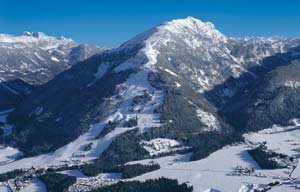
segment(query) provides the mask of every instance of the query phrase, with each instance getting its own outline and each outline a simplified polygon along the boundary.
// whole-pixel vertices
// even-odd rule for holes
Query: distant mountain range
[[[140,34],[115,49],[107,49],[86,45],[80,45],[70,39],[49,37],[41,33],[25,33],[19,36],[0,35],[0,75],[4,88],[18,90],[11,85],[17,78],[31,85],[30,91],[23,94],[8,117],[8,123],[13,126],[12,133],[2,138],[2,142],[17,148],[29,157],[55,151],[45,156],[39,156],[38,166],[62,165],[67,161],[94,162],[81,168],[84,172],[91,175],[103,172],[105,168],[125,164],[129,162],[159,156],[167,156],[174,153],[192,152],[191,160],[199,160],[229,144],[242,141],[244,133],[265,129],[275,125],[288,126],[292,119],[300,118],[300,38],[268,37],[235,38],[224,36],[211,22],[203,22],[192,17],[167,22]],[[20,166],[16,160],[15,166]]]
[[[74,64],[80,61],[82,61],[95,54],[107,49],[91,45],[80,44],[70,39],[62,37],[56,37],[48,36],[40,32],[24,32],[19,35],[14,35],[0,34],[0,78],[1,86],[0,97],[3,97],[0,103],[1,106],[6,107],[11,106],[11,104],[15,103],[15,94],[19,95],[26,94],[31,91],[32,86],[40,85],[45,83],[54,78],[58,74],[65,70],[70,68]]]
[[[18,78],[28,83],[35,85],[42,84],[52,79],[58,74],[77,62],[82,61],[95,54],[105,50],[105,48],[101,48],[93,45],[80,44],[70,39],[62,37],[56,37],[48,36],[40,32],[24,32],[20,35],[12,35],[0,34],[0,52],[1,58],[0,63],[1,81],[7,81]]]

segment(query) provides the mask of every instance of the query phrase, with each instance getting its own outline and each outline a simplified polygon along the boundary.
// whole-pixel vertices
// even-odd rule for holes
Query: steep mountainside
[[[73,140],[96,123],[101,122],[112,114],[119,117],[109,121],[115,126],[105,131],[111,131],[115,128],[136,127],[143,133],[142,138],[152,139],[163,137],[176,140],[193,149],[195,159],[202,157],[230,142],[237,139],[235,124],[230,121],[220,110],[241,89],[245,88],[248,82],[259,77],[252,69],[254,65],[260,69],[265,67],[262,61],[265,56],[286,51],[290,48],[299,46],[299,39],[288,39],[280,38],[276,40],[267,38],[237,39],[227,37],[222,34],[210,23],[206,23],[191,17],[184,19],[173,20],[143,33],[133,38],[116,49],[104,52],[80,63],[59,75],[51,81],[41,86],[26,97],[24,101],[9,117],[10,122],[15,125],[12,137],[18,147],[30,154],[35,154],[55,149]],[[216,88],[225,86],[232,79],[234,86],[219,90]],[[204,145],[211,146],[203,150]]]
[[[59,75],[53,80],[39,87],[26,97],[15,113],[12,117],[13,121],[16,125],[14,138],[26,149],[34,147],[33,151],[40,154],[39,148],[44,149],[44,144],[49,151],[55,147],[64,145],[86,131],[92,124],[97,122],[110,113],[111,104],[110,99],[114,95],[117,90],[117,85],[123,83],[133,71],[129,70],[117,73],[112,70],[114,66],[124,62],[136,53],[133,48],[131,51],[110,52],[95,56],[83,62],[79,63],[75,66]],[[38,146],[38,150],[34,148]]]
[[[294,54],[300,52],[300,46],[284,54],[277,54],[274,56],[264,59],[264,68],[258,70],[256,67],[252,72],[257,74],[257,78],[248,83],[246,86],[239,90],[237,94],[230,98],[222,110],[222,112],[234,126],[240,129],[249,131],[258,130],[270,127],[274,124],[284,126],[288,126],[291,119],[300,118],[299,81],[299,75],[300,65],[299,61],[300,57],[299,54]]]

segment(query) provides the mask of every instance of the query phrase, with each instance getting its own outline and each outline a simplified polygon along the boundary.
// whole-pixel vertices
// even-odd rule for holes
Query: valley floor
[[[275,152],[287,155],[298,159],[300,155],[300,129],[298,121],[294,120],[290,126],[285,127],[273,126],[272,128],[263,130],[259,132],[246,134],[244,143],[239,143],[231,146],[227,146],[211,154],[207,158],[196,161],[189,161],[191,153],[181,155],[177,154],[153,159],[148,159],[127,163],[132,164],[140,163],[143,164],[157,163],[162,167],[158,170],[144,174],[128,180],[138,180],[143,181],[147,179],[154,178],[164,177],[176,179],[181,183],[187,183],[193,186],[195,192],[213,191],[213,190],[225,192],[249,192],[255,189],[264,189],[268,188],[272,192],[295,192],[300,190],[300,167],[299,163],[290,177],[289,175],[293,169],[290,167],[283,169],[264,170],[260,168],[247,151],[259,143],[266,141],[267,148]],[[86,191],[95,186],[109,185],[121,180],[119,173],[111,174],[100,174],[95,177],[87,177],[77,170],[63,172],[66,174],[72,175],[77,177],[77,183],[70,187],[70,191]],[[56,160],[54,154],[59,154],[57,151],[53,154],[49,154],[36,157],[18,160],[14,162],[9,162],[0,166],[0,172],[4,172],[18,168],[25,168],[36,164],[41,166],[41,162],[45,165],[58,165],[58,162],[64,162]],[[27,183],[21,191],[41,191],[45,190],[45,186],[38,180],[33,180]],[[0,191],[9,191],[8,183],[0,183]],[[253,168],[254,172],[236,172],[237,167],[250,170]],[[67,145],[64,149],[74,146],[75,143]],[[86,137],[92,132],[89,132],[80,137]],[[112,137],[120,134],[112,132]],[[64,157],[57,156],[61,161]],[[102,142],[105,144],[105,137]]]

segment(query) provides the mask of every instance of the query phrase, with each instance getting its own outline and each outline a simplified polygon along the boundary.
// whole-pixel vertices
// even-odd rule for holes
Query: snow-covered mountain
[[[90,45],[81,45],[71,39],[60,37],[56,37],[48,36],[41,32],[23,32],[22,34],[16,35],[0,34],[0,77],[1,81],[10,81],[18,78],[30,84],[37,85],[45,83],[53,78],[59,73],[67,69],[72,65],[104,50],[103,48]]]
[[[5,124],[13,127],[9,134],[5,135],[3,142],[17,148],[30,157],[11,162],[4,158],[5,162],[0,162],[1,173],[16,169],[36,167],[48,167],[64,169],[66,164],[78,166],[87,175],[98,175],[81,180],[68,190],[88,191],[101,186],[104,181],[114,185],[114,181],[101,177],[104,172],[125,171],[119,167],[130,164],[156,161],[162,168],[158,170],[136,179],[153,178],[166,175],[184,182],[191,182],[196,191],[212,191],[220,185],[227,191],[257,187],[255,182],[265,183],[275,185],[276,177],[258,180],[259,175],[248,175],[246,180],[235,175],[245,176],[250,173],[248,168],[238,166],[251,166],[255,169],[261,169],[248,153],[247,149],[260,145],[247,142],[243,137],[244,133],[278,126],[294,130],[299,126],[296,120],[300,118],[299,79],[300,40],[296,38],[235,38],[224,36],[211,22],[203,22],[192,17],[167,22],[138,35],[117,48],[103,52],[74,65],[48,82],[36,88],[22,100],[15,110],[5,113]],[[234,147],[222,148],[235,142],[246,142]],[[184,173],[188,169],[197,168],[195,173]],[[281,156],[285,160],[290,158],[274,152],[276,157]],[[219,182],[214,183],[214,173]],[[228,185],[229,180],[233,180],[232,186]],[[12,156],[8,149],[3,151]],[[285,138],[284,142],[288,145],[289,141]],[[77,47],[80,51],[85,48]],[[248,139],[254,142],[257,139]]]
[[[15,111],[16,125],[19,119],[30,118],[29,126],[33,134],[37,133],[41,139],[40,132],[35,132],[35,126],[45,128],[45,139],[31,141],[30,148],[41,142],[47,142],[49,135],[56,134],[52,126],[56,127],[58,131],[71,129],[74,131],[64,131],[69,137],[62,134],[61,140],[56,136],[57,143],[50,143],[54,146],[65,144],[87,130],[88,124],[94,122],[96,117],[102,119],[107,114],[107,110],[99,111],[98,107],[104,105],[111,105],[102,97],[109,98],[118,93],[120,88],[129,90],[133,87],[132,93],[127,100],[137,97],[139,92],[144,91],[151,97],[165,98],[163,103],[167,105],[158,110],[162,113],[160,120],[167,126],[171,125],[166,121],[171,121],[178,126],[177,131],[184,135],[192,133],[201,133],[205,130],[219,131],[228,133],[232,133],[232,127],[218,113],[220,105],[216,105],[218,99],[222,101],[224,106],[226,101],[223,97],[233,98],[235,92],[242,91],[251,82],[258,78],[260,74],[253,72],[252,67],[254,62],[259,67],[265,68],[263,61],[263,56],[269,56],[273,54],[287,51],[292,48],[299,46],[299,39],[273,38],[251,38],[242,39],[228,38],[216,29],[211,22],[203,22],[192,17],[174,20],[153,28],[127,41],[118,48],[105,52],[76,65],[32,93],[24,101]],[[47,37],[41,33],[34,34],[30,33],[19,37],[11,36],[4,38],[6,42],[19,39],[32,42],[31,46],[36,47],[35,44],[39,44],[46,52],[61,53],[59,44],[63,42],[71,47],[75,44],[70,39]],[[167,113],[173,102],[178,103],[178,111],[182,106],[186,107],[185,111],[180,118],[173,119],[172,113]],[[22,124],[20,128],[16,127],[16,134],[22,134],[23,140],[27,140],[21,132],[26,131],[27,126]],[[135,117],[141,110],[133,110],[128,117],[122,113],[123,118]],[[150,128],[156,123],[148,125],[143,125],[141,129]],[[65,123],[59,123],[55,120],[65,118]],[[138,78],[137,82],[132,82],[127,78]],[[184,113],[188,113],[192,118],[187,120]],[[75,113],[67,113],[70,109],[79,112]],[[72,94],[72,99],[66,101],[64,100]],[[48,42],[52,40],[50,44],[43,45],[44,41]],[[39,109],[43,109],[41,113],[35,113]],[[155,93],[156,89],[165,91]],[[81,125],[82,117],[86,123]],[[98,90],[101,84],[102,93]],[[89,103],[77,105],[85,101]],[[88,115],[88,119],[84,119],[89,113],[94,115]],[[157,105],[163,101],[156,101]],[[47,113],[47,118],[42,116]],[[54,62],[52,55],[50,60]],[[179,125],[185,125],[184,129]],[[56,54],[55,58],[60,59]],[[34,113],[36,118],[32,118]],[[187,125],[185,121],[190,121]],[[28,138],[32,138],[29,133]]]
[[[260,65],[263,58],[279,53],[285,52],[290,48],[295,47],[300,45],[300,38],[287,38],[275,37],[265,38],[261,37],[245,38],[237,38],[227,37],[215,28],[213,24],[209,22],[203,22],[192,17],[188,17],[183,19],[172,20],[143,33],[122,45],[121,48],[127,48],[136,44],[145,44],[145,54],[160,61],[156,65],[157,69],[178,72],[181,78],[185,78],[190,80],[200,93],[209,90],[214,86],[223,82],[230,77],[238,77],[250,67],[256,65]]]
[[[262,60],[266,57],[271,56],[277,53],[282,53],[287,52],[290,48],[294,47],[299,46],[300,42],[300,38],[290,38],[274,36],[275,37],[257,37],[235,38],[231,38],[231,39],[234,43],[233,42],[233,47],[231,49],[232,55],[238,59],[238,61],[250,67],[256,66],[260,64]]]

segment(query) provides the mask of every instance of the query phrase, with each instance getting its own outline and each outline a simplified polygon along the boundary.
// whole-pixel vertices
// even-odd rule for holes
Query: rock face
[[[52,80],[34,90],[29,94],[9,117],[10,123],[16,125],[12,137],[17,146],[29,154],[36,154],[53,150],[73,140],[86,131],[93,124],[101,121],[110,114],[118,112],[118,121],[112,123],[116,123],[116,127],[122,127],[131,119],[135,119],[134,126],[140,128],[141,134],[150,132],[151,139],[160,138],[167,138],[179,141],[193,149],[194,153],[194,159],[200,158],[236,139],[238,134],[247,130],[256,130],[264,127],[272,123],[286,123],[279,118],[287,120],[299,116],[299,107],[290,108],[291,104],[300,106],[297,97],[300,86],[296,75],[299,65],[299,52],[300,40],[285,38],[250,38],[240,39],[227,37],[217,30],[212,23],[206,23],[191,17],[168,22],[147,31],[124,43],[118,48],[104,52],[81,62],[58,75]],[[53,62],[80,60],[85,57],[71,53],[85,52],[86,48],[82,47],[77,47],[69,51],[72,55],[67,57],[57,55],[49,58]],[[146,94],[148,99],[140,103],[130,105],[133,99]],[[68,46],[73,46],[73,42],[67,39],[57,40],[67,42]],[[294,70],[289,79],[284,75]],[[253,122],[258,120],[263,123],[254,126]],[[159,116],[159,122],[154,122],[153,117]],[[52,53],[58,52],[56,47]],[[69,66],[71,63],[61,63]],[[151,106],[157,106],[154,111]]]

